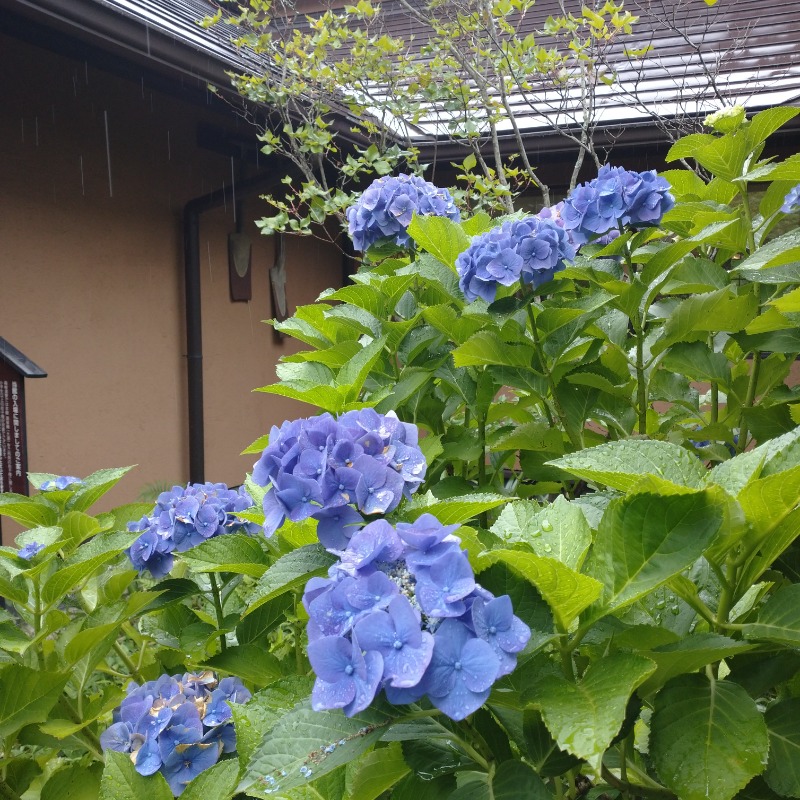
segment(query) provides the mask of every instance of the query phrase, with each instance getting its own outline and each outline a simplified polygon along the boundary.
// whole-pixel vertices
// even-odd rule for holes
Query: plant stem
[[[452,740],[458,744],[470,758],[488,772],[490,767],[489,761],[488,761],[467,741],[463,738],[453,734]]]
[[[556,385],[546,359],[538,334],[537,326],[531,302],[527,302],[526,308],[535,350],[541,366],[542,371],[547,381],[555,410],[561,425],[573,446],[578,450],[583,449],[583,442],[571,432],[566,415],[561,405],[556,392]],[[545,399],[544,406],[546,414],[551,427],[554,421]]]
[[[742,408],[740,429],[737,450],[740,453],[744,452],[747,445],[748,427],[744,413],[746,409],[752,408],[754,403],[760,369],[761,359],[760,352],[756,351],[753,354],[753,363],[744,404]]]
[[[0,800],[21,800],[20,795],[17,794],[4,780],[0,780]]]
[[[636,359],[637,393],[638,433],[645,436],[647,432],[647,406],[648,404],[644,362],[644,335],[643,326],[635,324],[636,340]]]
[[[84,727],[72,734],[73,738],[80,740],[84,747],[99,760],[103,761],[102,746],[97,736],[93,733]],[[67,711],[73,721],[78,724],[83,724],[84,721],[82,717],[73,705],[69,697],[66,693],[62,693],[60,701]]]
[[[574,682],[576,678],[572,656],[573,651],[568,642],[565,646],[560,647],[560,651],[562,668],[566,677],[570,680]]]
[[[33,585],[34,597],[33,623],[34,635],[34,639],[38,639],[42,627],[41,589],[37,575],[32,581]],[[37,641],[36,650],[36,656],[38,665],[40,669],[44,669],[44,659],[40,643]]]
[[[464,413],[464,423],[465,433],[468,437],[469,433],[469,428],[471,420],[471,413],[470,408],[466,405]],[[462,466],[462,477],[465,481],[468,477],[468,463],[469,462],[465,461]]]
[[[218,629],[223,628],[224,618],[224,613],[218,584],[215,573],[211,572],[209,576],[213,600],[216,613]],[[219,638],[222,653],[227,650],[227,645],[225,633],[220,633]]]
[[[139,682],[144,682],[139,669],[133,662],[131,658],[120,644],[119,642],[115,641],[113,645],[113,648],[125,665],[129,672],[130,676],[134,678]]]
[[[602,778],[611,786],[626,794],[630,792],[634,797],[655,798],[661,798],[664,800],[679,800],[672,792],[665,788],[645,787],[638,784],[631,784],[618,778],[607,768],[604,765],[601,770]]]
[[[710,419],[712,424],[718,422],[719,414],[719,386],[717,382],[712,382],[710,387],[711,399]]]
[[[737,577],[738,568],[733,558],[729,557],[727,565],[726,582],[721,591],[715,621],[717,628],[726,628],[728,624],[728,616],[733,603]]]

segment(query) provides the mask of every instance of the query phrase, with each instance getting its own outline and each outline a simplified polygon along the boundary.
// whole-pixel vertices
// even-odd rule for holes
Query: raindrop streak
[[[226,189],[224,181],[223,180],[222,184],[223,206],[224,204],[224,213],[227,213],[227,198]]]
[[[236,222],[236,208],[235,185],[235,180],[234,159],[232,155],[230,160],[231,164],[232,190],[231,188],[232,201],[233,219],[234,225]]]
[[[77,74],[76,72],[73,76],[73,92],[75,97],[77,97]]]
[[[167,142],[168,160],[171,160],[171,149],[170,136],[170,132],[168,129],[167,134]]]
[[[82,155],[79,158],[80,171],[81,181],[81,188],[82,196],[85,196],[85,186],[84,177],[83,160]]]
[[[145,99],[144,84],[144,80],[142,76],[141,81],[141,91],[142,99]]]
[[[113,198],[113,190],[111,169],[110,150],[109,132],[107,111],[104,110],[105,135],[106,141],[107,167],[108,171],[109,191],[109,196]]]
[[[149,25],[145,24],[146,42],[146,48],[148,56],[151,54],[150,44]]]
[[[212,264],[211,253],[210,242],[211,241],[207,240],[207,246],[208,262],[209,270],[210,282],[213,283],[213,275]]]
[[[88,86],[88,61],[84,61],[85,73],[85,82]]]

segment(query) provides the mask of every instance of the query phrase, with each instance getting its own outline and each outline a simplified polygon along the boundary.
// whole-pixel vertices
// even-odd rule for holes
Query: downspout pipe
[[[200,214],[221,206],[227,201],[228,190],[221,188],[187,202],[182,212],[187,373],[187,399],[189,466],[189,481],[193,483],[205,483],[205,447],[203,380],[203,354],[201,300],[200,239]],[[277,164],[269,173],[256,176],[237,185],[237,195],[243,196],[252,191],[268,193],[280,186],[281,181],[275,176],[285,174],[285,165]]]

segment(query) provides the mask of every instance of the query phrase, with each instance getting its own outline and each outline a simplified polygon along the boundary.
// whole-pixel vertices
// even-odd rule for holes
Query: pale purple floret
[[[784,198],[784,202],[780,210],[785,214],[793,213],[800,210],[800,183],[789,191]]]
[[[381,519],[373,522],[363,528],[352,536],[346,550],[341,553],[341,569],[345,572],[352,574],[357,570],[365,568],[377,561],[391,562],[396,560],[403,554],[403,544],[393,527],[386,521]]]
[[[377,612],[361,619],[355,627],[355,632],[362,647],[366,650],[379,652],[383,658],[384,666],[383,678],[392,686],[399,688],[409,688],[418,685],[430,662],[433,648],[433,636],[420,628],[421,620],[420,615],[404,596],[396,596],[389,602],[387,611]]]
[[[355,579],[346,577],[341,581],[332,585],[331,589],[320,594],[308,603],[307,609],[310,617],[316,622],[315,637],[318,631],[320,635],[327,637],[344,635],[351,630],[355,621],[362,609],[352,603],[348,594],[349,589],[356,583]]]
[[[362,515],[350,506],[336,506],[316,512],[314,518],[318,521],[317,530],[317,536],[324,547],[330,550],[344,550],[352,537],[365,524]]]
[[[491,645],[500,662],[499,676],[509,674],[516,665],[516,653],[520,652],[527,644],[531,635],[530,629],[518,618],[514,616],[511,601],[507,595],[485,601],[477,598],[472,604],[471,610],[473,626],[477,636]]]
[[[458,524],[444,526],[438,519],[429,513],[421,514],[413,523],[398,523],[396,527],[397,533],[404,542],[416,550],[424,552],[444,541],[449,537],[453,543],[459,544],[460,540],[451,535],[459,528]]]
[[[474,575],[466,556],[459,550],[453,548],[433,562],[429,567],[416,572],[417,583],[416,596],[423,611],[428,615],[440,618],[459,617],[466,611],[463,599],[475,589]]]
[[[351,716],[369,707],[381,682],[383,671],[383,659],[376,650],[363,653],[354,635],[351,642],[339,637],[323,637],[308,644],[308,655],[317,678],[312,693],[312,709],[319,710],[342,708],[347,716]]]
[[[497,676],[500,665],[498,658],[489,644],[475,637],[461,621],[447,618],[437,629],[432,659],[425,679],[426,691],[434,705],[455,720],[461,720],[479,708],[488,698],[491,686]]]
[[[430,215],[446,217],[456,222],[460,220],[460,214],[449,192],[434,185],[417,176],[402,174],[395,177],[388,176],[377,179],[364,191],[358,201],[347,209],[348,228],[355,250],[364,252],[376,242],[391,241],[400,246],[406,246],[411,240],[406,230],[414,215]]]

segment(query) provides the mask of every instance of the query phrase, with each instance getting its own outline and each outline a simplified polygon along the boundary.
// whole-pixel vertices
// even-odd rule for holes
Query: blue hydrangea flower
[[[627,225],[635,228],[659,225],[664,214],[674,206],[674,198],[669,191],[670,184],[653,170],[640,173],[606,165],[599,170],[597,178],[576,187],[565,200],[560,215],[573,241],[579,246]]]
[[[310,518],[318,520],[318,535],[325,546],[337,550],[344,549],[356,530],[364,524],[363,516],[388,513],[419,487],[425,477],[426,463],[418,445],[418,434],[415,426],[401,422],[392,411],[383,416],[370,408],[346,413],[337,419],[329,414],[294,421],[272,429],[268,446],[254,466],[252,476],[254,482],[268,488],[263,501],[265,535],[270,536],[287,520],[298,521]]]
[[[524,648],[530,637],[530,631],[513,613],[511,601],[507,595],[486,601],[481,598],[475,598],[471,608],[473,627],[477,636],[485,641],[492,647],[500,662],[499,676],[509,674],[516,666],[516,654]]]
[[[516,654],[524,648],[531,634],[526,625],[514,616],[508,596],[497,598],[478,585],[458,538],[453,533],[457,525],[445,526],[431,514],[423,514],[414,522],[391,526],[385,519],[372,522],[353,535],[342,549],[331,550],[340,558],[330,569],[328,578],[313,578],[307,584],[302,602],[308,613],[309,658],[317,677],[313,697],[314,709],[341,708],[350,716],[367,707],[381,687],[391,703],[411,703],[427,695],[436,706],[456,720],[474,712],[485,701],[495,680],[515,668]]]
[[[498,676],[500,669],[499,659],[489,644],[481,639],[475,638],[474,634],[463,622],[449,618],[441,624],[436,632],[434,649],[425,684],[428,695],[434,705],[454,720],[461,720],[479,708],[488,698],[492,684]]]
[[[161,771],[175,796],[179,796],[192,779],[215,764],[222,752],[234,752],[236,744],[229,703],[246,703],[252,696],[238,678],[228,677],[219,682],[213,672],[208,671],[197,675],[188,673],[180,677],[163,675],[156,681],[129,684],[126,697],[113,713],[113,724],[99,737],[103,749],[129,753],[137,772],[143,776]]]
[[[793,213],[800,210],[800,183],[787,193],[784,199],[784,203],[781,207],[781,211],[785,214]]]
[[[84,482],[79,478],[72,476],[59,476],[53,480],[46,480],[40,487],[40,491],[46,491],[65,490],[71,487],[76,487],[84,485]]]
[[[470,303],[479,297],[488,302],[494,301],[499,286],[511,286],[519,282],[536,287],[552,279],[556,272],[564,268],[566,261],[572,261],[575,256],[575,249],[564,227],[556,223],[554,219],[543,216],[532,216],[519,220],[506,222],[496,228],[473,238],[469,248],[458,256],[456,263],[461,291]]]
[[[308,657],[317,676],[312,694],[312,709],[317,710],[343,708],[346,715],[351,716],[365,709],[371,702],[380,683],[383,670],[383,659],[378,651],[363,652],[355,636],[349,641],[337,636],[320,638],[308,644]]]
[[[386,176],[375,180],[363,193],[356,203],[347,209],[348,228],[355,250],[363,252],[377,242],[384,240],[393,241],[399,246],[406,246],[411,240],[406,230],[414,215],[429,215],[446,217],[456,222],[460,221],[460,214],[450,193],[445,189],[439,188],[417,176],[402,174],[395,177]]]
[[[33,541],[26,544],[17,551],[17,556],[25,560],[30,560],[37,555],[40,551],[44,549],[45,545],[34,541]]]
[[[224,484],[205,483],[201,484],[190,484],[185,487],[175,486],[169,491],[160,494],[153,512],[137,522],[128,524],[128,530],[142,533],[126,551],[134,567],[141,572],[147,570],[156,578],[163,578],[171,571],[174,561],[173,552],[184,552],[213,537],[232,532],[255,533],[259,528],[256,524],[244,522],[236,517],[237,513],[251,507],[254,502],[243,487],[233,491]]]

